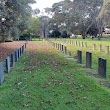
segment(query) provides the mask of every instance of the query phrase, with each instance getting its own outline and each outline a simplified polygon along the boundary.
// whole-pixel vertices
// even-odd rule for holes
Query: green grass
[[[50,46],[48,43],[44,42],[34,42],[30,44],[29,44],[28,48],[29,48],[16,64],[15,68],[12,70],[10,74],[6,74],[5,76],[5,80],[4,84],[0,86],[0,109],[3,110],[110,110],[110,90],[102,86],[100,86],[98,82],[93,78],[89,77],[86,75],[88,71],[94,71],[90,69],[87,69],[82,65],[66,60],[62,53],[59,52]]]
[[[63,42],[60,40],[54,42],[61,42],[65,44],[66,44],[68,51],[71,51],[72,55],[72,57],[75,57],[77,54],[77,50],[82,50],[83,54],[83,64],[86,64],[86,52],[91,52],[92,54],[92,58],[93,56],[92,61],[93,61],[92,68],[97,71],[96,72],[97,74],[98,66],[98,59],[99,57],[104,58],[108,59],[107,60],[107,79],[109,79],[110,81],[109,77],[110,79],[110,53],[108,56],[105,52],[105,46],[109,46],[110,48],[110,41],[102,41],[92,40],[88,39],[90,40],[86,39],[84,40],[82,39],[67,39],[69,42],[70,40],[75,42],[76,41],[81,43],[82,42],[87,42],[87,48],[81,47],[82,46],[78,47],[80,46],[71,45],[68,43]],[[102,50],[100,53],[98,50],[98,45],[101,44],[102,46]],[[96,43],[96,50],[93,50],[92,48],[94,43],[95,45]]]
[[[103,40],[101,41],[105,40],[109,40],[110,42],[110,34],[103,34],[102,38],[99,40]],[[82,36],[80,35],[78,35],[77,39],[82,39]],[[93,39],[90,39],[90,36],[87,36],[86,39],[91,40]],[[94,40],[98,40],[98,37],[95,37]],[[74,39],[76,38],[71,38]]]

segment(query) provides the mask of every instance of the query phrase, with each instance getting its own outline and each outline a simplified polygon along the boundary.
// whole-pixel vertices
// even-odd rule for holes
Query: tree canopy
[[[33,17],[29,19],[29,26],[27,32],[28,33],[35,34],[33,35],[38,35],[40,30],[40,20],[38,18],[34,17]]]
[[[89,28],[87,28],[91,25],[92,27],[93,23],[91,22],[95,21],[95,19],[98,15],[100,11],[102,4],[103,3],[102,0],[75,0],[73,1],[67,0],[63,1],[62,1],[58,3],[53,4],[52,9],[52,11],[54,14],[51,20],[51,24],[52,22],[54,27],[54,25],[58,26],[56,27],[63,31],[64,30],[66,30],[71,33],[82,34],[82,35],[87,33]]]
[[[30,4],[36,3],[35,2],[35,0],[1,0],[0,3],[0,39],[2,39],[4,41],[9,38],[12,37],[10,38],[18,39],[20,35],[21,35],[26,32],[31,33],[37,34],[40,33],[42,37],[43,36],[46,37],[50,30],[59,31],[62,33],[77,34],[81,34],[83,38],[88,35],[92,35],[97,36],[98,33],[101,37],[104,27],[109,27],[110,29],[110,0],[66,0],[55,3],[52,6],[52,8],[45,8],[45,12],[43,13],[47,13],[47,17],[45,14],[42,14],[39,18],[38,14],[41,13],[39,9],[36,7],[37,8],[33,11],[31,8]],[[32,18],[32,14],[37,17],[33,18]]]
[[[110,0],[104,0],[103,3],[103,5],[101,9],[100,13],[98,17],[98,19],[101,19],[103,23],[103,24],[105,27],[109,27],[110,29]]]
[[[50,9],[51,11],[53,16],[51,17],[53,18],[50,18],[48,26],[49,28],[49,30],[60,30],[62,32],[66,30],[67,32],[77,34],[82,34],[82,36],[86,36],[86,34],[96,33],[95,34],[95,35],[97,34],[99,29],[98,28],[99,24],[98,26],[97,18],[100,12],[101,8],[103,4],[103,0],[72,0],[74,1],[68,0],[63,0],[65,1],[61,1],[57,3],[54,3],[51,9],[50,8],[46,10],[46,11],[50,13]],[[93,30],[92,31],[92,32],[89,31]]]
[[[20,37],[18,36],[23,33],[27,28],[28,22],[31,15],[32,10],[30,6],[30,4],[36,3],[35,2],[35,0],[1,0],[0,3],[0,37],[4,42],[7,38],[11,37],[16,38]]]

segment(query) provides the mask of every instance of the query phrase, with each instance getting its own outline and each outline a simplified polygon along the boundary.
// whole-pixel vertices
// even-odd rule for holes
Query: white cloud
[[[40,8],[38,9],[43,10],[43,8],[50,7],[52,7],[53,3],[56,3],[63,0],[36,0],[37,4],[33,4],[32,7],[33,9]]]

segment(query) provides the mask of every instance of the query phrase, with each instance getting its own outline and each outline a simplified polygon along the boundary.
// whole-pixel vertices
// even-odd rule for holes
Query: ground
[[[0,43],[0,60],[5,60],[5,58],[11,54],[13,52],[24,44],[24,42],[8,42],[6,43]]]
[[[10,73],[11,74],[5,74],[5,82],[0,87],[0,106],[1,110],[109,110],[110,108],[110,91],[106,87],[100,86],[94,78],[90,77],[87,76],[87,72],[91,70],[85,68],[85,66],[78,64],[77,63],[72,61],[68,61],[64,56],[64,54],[60,53],[58,50],[54,49],[51,45],[46,42],[38,41],[40,42],[28,42],[27,46],[28,45],[24,55],[22,56],[16,64],[15,69],[14,67]]]

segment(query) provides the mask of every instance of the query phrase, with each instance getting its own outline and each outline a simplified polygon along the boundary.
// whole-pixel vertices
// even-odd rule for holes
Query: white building
[[[107,34],[110,34],[110,28],[105,28],[105,32],[103,33]]]

